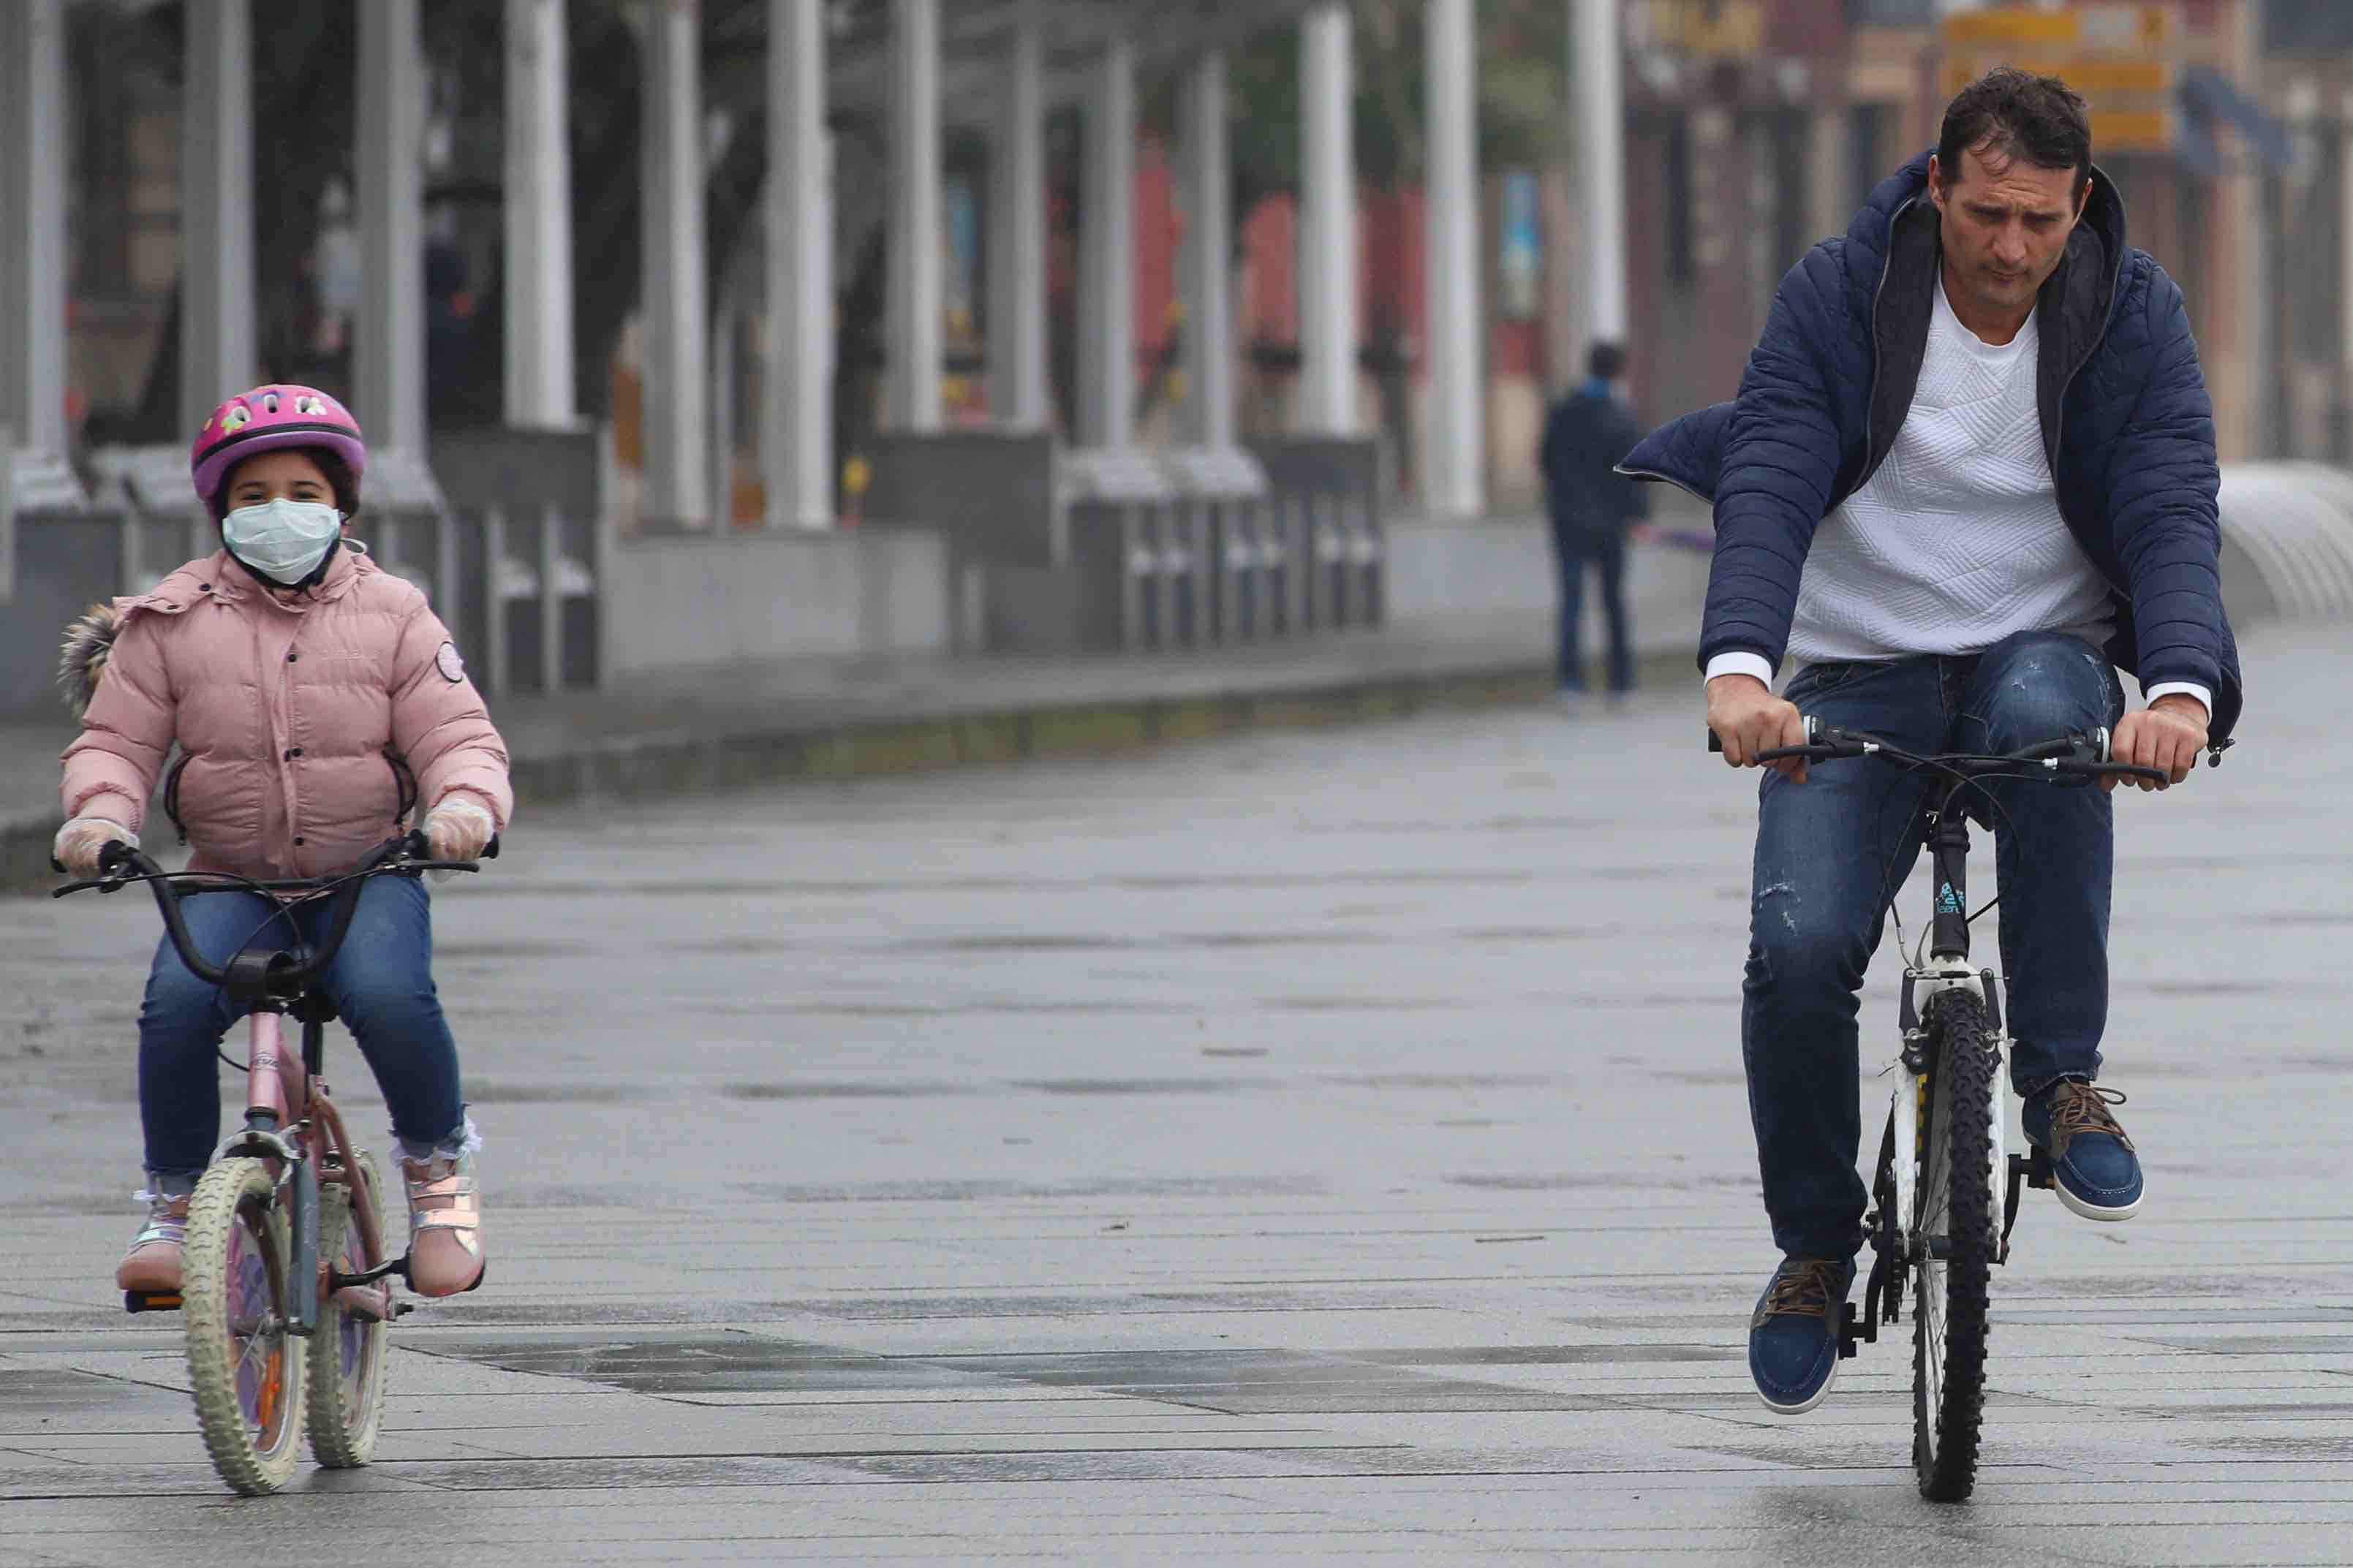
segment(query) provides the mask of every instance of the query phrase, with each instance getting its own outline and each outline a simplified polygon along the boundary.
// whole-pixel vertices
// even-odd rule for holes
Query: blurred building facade
[[[1812,240],[1841,230],[1875,183],[1935,142],[1943,106],[1966,80],[1999,63],[2064,75],[2093,104],[2095,159],[2123,195],[2130,235],[2182,284],[2211,388],[2225,460],[2272,456],[2353,461],[2346,416],[2353,384],[2346,322],[2353,305],[2344,241],[2353,111],[2353,6],[2210,0],[1999,6],[1957,0],[1639,0],[1628,9],[1630,245],[1637,323],[1633,379],[1644,408],[1662,414],[1730,395],[1783,272]]]
[[[1207,396],[1219,438],[1337,429],[1377,439],[1398,495],[1423,502],[1433,424],[1432,372],[1461,334],[1433,324],[1427,169],[1375,182],[1324,141],[1287,188],[1240,191],[1217,229],[1229,266],[1223,313],[1205,320],[1184,255],[1200,205],[1180,110],[1205,53],[1284,45],[1310,96],[1319,68],[1345,82],[1391,12],[1421,28],[1426,2],[1022,8],[1023,0],[331,0],[291,9],[234,0],[28,0],[10,11],[56,16],[62,76],[46,104],[65,142],[64,375],[53,396],[67,454],[179,437],[198,395],[179,386],[202,281],[182,267],[220,146],[191,96],[246,91],[254,104],[251,348],[253,372],[352,388],[365,327],[364,95],[369,31],[386,18],[416,37],[417,113],[378,128],[414,145],[417,394],[431,426],[496,424],[514,416],[517,337],[536,331],[544,409],[607,424],[626,481],[638,486],[684,440],[695,516],[753,524],[778,515],[765,471],[776,461],[774,346],[816,341],[773,332],[766,180],[778,19],[806,11],[828,68],[818,79],[822,147],[824,367],[789,395],[826,400],[826,453],[788,511],[806,523],[837,516],[868,435],[916,422],[945,428],[1043,423],[1074,444],[1103,445],[1089,346],[1108,330],[1089,280],[1090,142],[1106,47],[1131,41],[1119,355],[1124,406],[1109,444],[1195,439]],[[1588,239],[1620,228],[1635,396],[1652,418],[1731,395],[1781,273],[1812,240],[1841,227],[1873,183],[1932,142],[1940,106],[1967,74],[2003,58],[2071,74],[2094,101],[2100,161],[2123,190],[2133,234],[2183,282],[2220,407],[2225,455],[2353,458],[2347,220],[2353,142],[2353,7],[2222,0],[2010,6],[1914,0],[1446,0],[1473,18],[1486,58],[1524,45],[1551,62],[1558,111],[1549,142],[1484,151],[1472,203],[1473,478],[1437,510],[1534,504],[1533,449],[1546,396],[1574,382],[1597,322]],[[517,269],[516,72],[530,17],[558,51],[554,200],[567,274],[559,318]],[[1585,201],[1569,28],[1539,22],[1599,5],[1610,11],[1622,100],[1623,213],[1601,226]],[[1022,15],[1040,30],[1038,298],[1005,288],[1006,46]],[[694,234],[668,249],[649,237],[646,129],[670,58],[693,68],[699,202],[664,206]],[[896,29],[926,16],[934,30],[934,177],[912,215],[895,187]],[[892,405],[902,299],[925,300],[923,395]],[[897,273],[887,239],[908,221],[932,237],[923,266]],[[220,39],[239,30],[245,81],[220,81]],[[1231,85],[1221,100],[1239,124],[1261,110]],[[1274,111],[1313,119],[1298,94]]]

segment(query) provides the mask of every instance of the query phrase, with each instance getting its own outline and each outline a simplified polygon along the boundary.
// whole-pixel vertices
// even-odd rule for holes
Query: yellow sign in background
[[[2159,4],[2110,2],[2049,10],[2013,4],[1947,16],[1942,25],[1939,82],[1948,98],[1999,64],[2062,78],[2090,103],[2094,154],[2168,152],[2174,142],[2173,103],[2177,81],[2176,38],[2168,8]]]

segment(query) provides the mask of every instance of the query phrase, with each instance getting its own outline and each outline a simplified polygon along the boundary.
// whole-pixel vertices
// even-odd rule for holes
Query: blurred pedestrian
[[[1633,521],[1648,514],[1648,496],[1639,482],[1612,471],[1643,434],[1619,390],[1627,358],[1622,345],[1596,342],[1588,353],[1588,377],[1577,390],[1558,400],[1548,416],[1540,455],[1559,580],[1558,688],[1564,699],[1572,702],[1587,689],[1580,647],[1581,612],[1587,570],[1597,569],[1609,636],[1609,689],[1614,701],[1631,689],[1633,675],[1624,582],[1627,533]]]

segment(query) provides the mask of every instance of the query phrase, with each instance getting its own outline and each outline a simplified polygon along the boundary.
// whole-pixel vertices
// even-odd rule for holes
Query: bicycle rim
[[[301,1346],[287,1329],[293,1316],[289,1215],[275,1200],[276,1182],[263,1161],[235,1158],[206,1171],[192,1199],[184,1255],[184,1306],[192,1394],[207,1452],[222,1479],[240,1494],[259,1495],[275,1490],[290,1479],[297,1463],[302,1426],[305,1361]]]
[[[1915,1460],[1921,1493],[1932,1501],[1965,1500],[1974,1488],[1983,1404],[1989,1276],[1994,1247],[1990,1161],[1990,1120],[1995,1108],[1994,1054],[1986,1046],[1982,1003],[1969,992],[1951,991],[1936,998],[1932,1063],[1923,1105],[1920,1173],[1913,1226],[1915,1288]]]
[[[313,1456],[323,1467],[348,1468],[367,1464],[381,1425],[389,1325],[386,1319],[369,1317],[330,1292],[323,1294],[319,1325],[308,1346],[309,1429]],[[333,1268],[351,1275],[365,1272],[382,1261],[381,1237],[364,1235],[347,1189],[339,1184],[324,1184],[322,1191],[321,1252]],[[381,1186],[373,1159],[364,1152],[354,1155],[355,1176],[365,1183],[381,1220]],[[380,1300],[389,1304],[388,1285]]]

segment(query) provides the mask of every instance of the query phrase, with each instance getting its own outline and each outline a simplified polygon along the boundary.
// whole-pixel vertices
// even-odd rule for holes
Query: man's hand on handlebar
[[[1758,766],[1758,753],[1769,750],[1807,744],[1805,720],[1794,704],[1775,696],[1765,683],[1747,674],[1725,674],[1707,681],[1708,726],[1720,742],[1725,761],[1733,767]],[[1808,762],[1800,756],[1763,763],[1801,784],[1808,778]]]
[[[2172,784],[2184,782],[2195,765],[2199,752],[2208,745],[2208,716],[2202,704],[2187,693],[2166,693],[2147,709],[2126,714],[2117,724],[2111,741],[2113,761],[2163,770]],[[2170,784],[2146,778],[2122,780],[2112,774],[2100,780],[2103,789],[2112,791],[2119,782],[2132,783],[2143,790],[2163,790]]]

